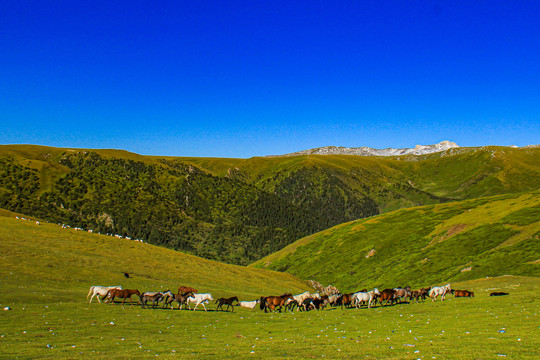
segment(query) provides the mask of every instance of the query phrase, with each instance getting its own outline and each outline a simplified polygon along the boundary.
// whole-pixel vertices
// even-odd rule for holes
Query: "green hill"
[[[391,158],[329,155],[319,155],[241,159],[194,158],[145,156],[118,150],[64,149],[29,145],[0,145],[0,208],[100,232],[142,239],[151,243],[230,263],[247,264],[270,254],[303,237],[345,222],[413,206],[444,203],[449,201],[536,190],[540,187],[540,148],[517,149],[497,147],[452,149],[442,153]]]
[[[252,265],[256,267],[288,272],[304,279],[313,279],[325,284],[331,283],[346,292],[366,287],[424,286],[442,282],[451,282],[506,275],[540,276],[540,191],[526,193],[491,197],[405,209],[343,224],[301,239],[276,253],[269,255]]]
[[[210,292],[216,297],[236,295],[245,300],[252,300],[264,294],[278,294],[287,291],[301,292],[308,289],[305,282],[289,274],[226,264],[197,257],[161,247],[134,241],[69,229],[64,229],[57,225],[41,222],[38,226],[35,221],[16,219],[15,214],[5,211],[0,211],[0,256],[3,265],[0,269],[3,287],[2,302],[3,306],[19,304],[22,296],[25,303],[46,303],[62,301],[79,303],[85,299],[91,285],[121,285],[125,288],[137,288],[143,291],[175,290],[181,285],[187,285],[195,288],[202,292]],[[125,278],[123,273],[128,273],[131,278]]]

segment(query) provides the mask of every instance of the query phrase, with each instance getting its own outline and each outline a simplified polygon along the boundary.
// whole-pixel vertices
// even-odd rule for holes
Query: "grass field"
[[[502,277],[453,285],[475,291],[476,298],[450,298],[444,302],[396,305],[391,307],[366,309],[328,309],[321,311],[267,314],[257,309],[252,310],[237,308],[235,312],[142,309],[138,306],[126,306],[94,303],[88,304],[83,296],[56,302],[40,300],[40,294],[22,294],[10,311],[3,311],[0,320],[0,343],[3,351],[0,357],[13,359],[66,358],[237,358],[267,359],[296,358],[434,359],[495,359],[501,357],[516,359],[539,359],[540,333],[538,325],[539,300],[537,294],[539,282],[536,278]],[[488,292],[500,289],[511,293],[505,297],[489,297]]]
[[[174,287],[183,284],[193,286],[216,297],[238,295],[241,300],[252,300],[262,295],[277,294],[286,291],[297,293],[307,289],[304,282],[291,275],[218,263],[149,245],[66,229],[50,224],[37,225],[31,221],[16,220],[10,212],[2,212],[0,218],[0,279],[1,283],[0,306],[12,309],[0,311],[0,358],[10,359],[89,358],[150,358],[161,357],[185,359],[220,358],[280,359],[285,358],[446,359],[536,359],[540,357],[539,298],[537,293],[540,283],[539,278],[504,276],[451,284],[455,288],[464,288],[476,292],[476,298],[450,298],[444,302],[399,305],[366,309],[327,309],[323,311],[266,314],[257,309],[251,310],[236,307],[235,313],[214,311],[216,304],[210,304],[208,312],[200,311],[149,309],[129,305],[88,303],[86,296],[90,285],[122,285],[126,288],[136,287],[143,291]],[[507,297],[488,297],[489,292],[498,290],[510,292]],[[124,279],[122,272],[129,272],[133,279]]]

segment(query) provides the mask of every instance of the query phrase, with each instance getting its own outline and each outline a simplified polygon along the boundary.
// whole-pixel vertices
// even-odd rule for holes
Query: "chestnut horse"
[[[274,311],[277,309],[280,313],[282,308],[286,303],[287,299],[293,299],[293,297],[291,293],[286,293],[284,294],[279,296],[275,296],[261,297],[260,300],[260,309],[263,310],[264,308],[265,313],[268,313],[267,309],[271,309],[269,310]]]
[[[132,305],[133,305],[131,297],[133,295],[137,295],[141,298],[141,294],[138,289],[112,289],[108,291],[107,295],[108,299],[112,302],[114,302],[115,297],[123,298],[122,305],[123,305],[127,297],[128,298],[129,298],[131,306]]]
[[[474,297],[474,293],[467,290],[452,290],[451,292],[453,293],[455,297]]]
[[[184,294],[185,293],[191,292],[194,293],[198,293],[197,289],[195,289],[191,287],[184,286],[180,286],[179,288],[178,286],[178,293]]]
[[[385,301],[385,306],[387,306],[389,301],[392,305],[393,305],[396,300],[397,299],[396,294],[394,289],[384,289],[380,294],[378,298],[381,305],[382,307],[383,305],[383,301]]]

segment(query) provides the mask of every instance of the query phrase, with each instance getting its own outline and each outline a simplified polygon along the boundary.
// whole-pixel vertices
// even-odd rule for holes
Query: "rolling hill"
[[[540,276],[540,191],[505,195],[404,209],[339,225],[299,240],[283,249],[256,262],[252,266],[288,272],[304,279],[313,279],[325,284],[331,283],[344,291],[353,291],[361,288],[409,286],[425,286],[444,281],[452,282],[506,275]]]
[[[125,288],[136,288],[142,291],[162,291],[170,289],[175,292],[179,285],[190,285],[202,292],[210,292],[218,297],[236,295],[245,300],[252,300],[264,294],[282,293],[286,291],[304,291],[308,289],[305,282],[289,274],[250,268],[213,261],[157,246],[134,241],[69,229],[64,229],[55,224],[16,219],[17,214],[2,210],[0,214],[0,258],[3,265],[0,269],[0,275],[4,289],[12,289],[2,293],[2,305],[20,304],[22,295],[25,304],[59,302],[65,301],[79,303],[85,299],[91,285],[121,285]],[[125,278],[123,273],[128,273],[131,278]]]
[[[65,149],[27,145],[0,145],[0,208],[100,232],[142,239],[151,243],[230,263],[247,264],[279,250],[300,238],[342,223],[404,208],[481,197],[535,190],[540,188],[540,149],[495,147],[475,148],[454,148],[439,153],[393,157],[370,157],[339,155],[308,155],[288,157],[259,157],[246,159],[164,157],[139,155],[120,150]]]

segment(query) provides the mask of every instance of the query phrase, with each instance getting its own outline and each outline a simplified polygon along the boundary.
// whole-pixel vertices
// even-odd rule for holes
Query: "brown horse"
[[[386,289],[380,292],[379,301],[382,307],[383,305],[383,301],[385,301],[385,306],[387,306],[389,301],[390,301],[392,305],[393,305],[397,298],[394,289]]]
[[[129,298],[131,306],[132,305],[133,305],[131,297],[133,295],[137,295],[141,298],[141,294],[138,289],[110,289],[107,294],[107,298],[112,302],[114,302],[115,297],[118,297],[123,299],[122,304],[123,305],[127,297],[128,298]]]
[[[347,293],[349,294],[344,294],[339,297],[336,301],[337,304],[342,306],[341,307],[342,309],[345,305],[346,308],[351,307],[352,300],[353,296],[354,293]]]
[[[191,287],[184,286],[180,286],[178,289],[178,293],[186,293],[190,292],[194,293],[198,293],[197,289],[195,289]]]
[[[179,311],[185,304],[187,307],[187,299],[194,294],[191,292],[173,294],[170,290],[163,293],[165,297],[164,301],[163,308],[167,308],[169,304],[170,306],[171,304],[171,310],[173,307],[172,302],[174,301],[178,302],[178,307]]]
[[[454,290],[450,291],[455,294],[453,295],[457,298],[458,297],[474,297],[474,293],[467,290]]]
[[[430,287],[426,288],[423,288],[416,290],[411,291],[411,295],[409,297],[410,301],[414,299],[416,303],[418,303],[420,298],[424,301],[428,295],[428,293],[430,289]]]
[[[232,305],[234,301],[239,302],[237,295],[232,297],[228,298],[218,298],[215,303],[219,303],[216,309],[217,310],[221,309],[223,312],[223,308],[222,307],[224,304],[227,305],[227,312],[229,307],[233,308],[232,309],[232,312],[234,312],[234,308],[233,305]]]
[[[293,297],[291,293],[286,293],[284,294],[279,296],[275,296],[261,297],[260,300],[260,309],[263,310],[264,308],[265,313],[268,313],[267,309],[269,309],[274,312],[277,308],[280,313],[282,308],[286,303],[287,299],[293,299]]]

